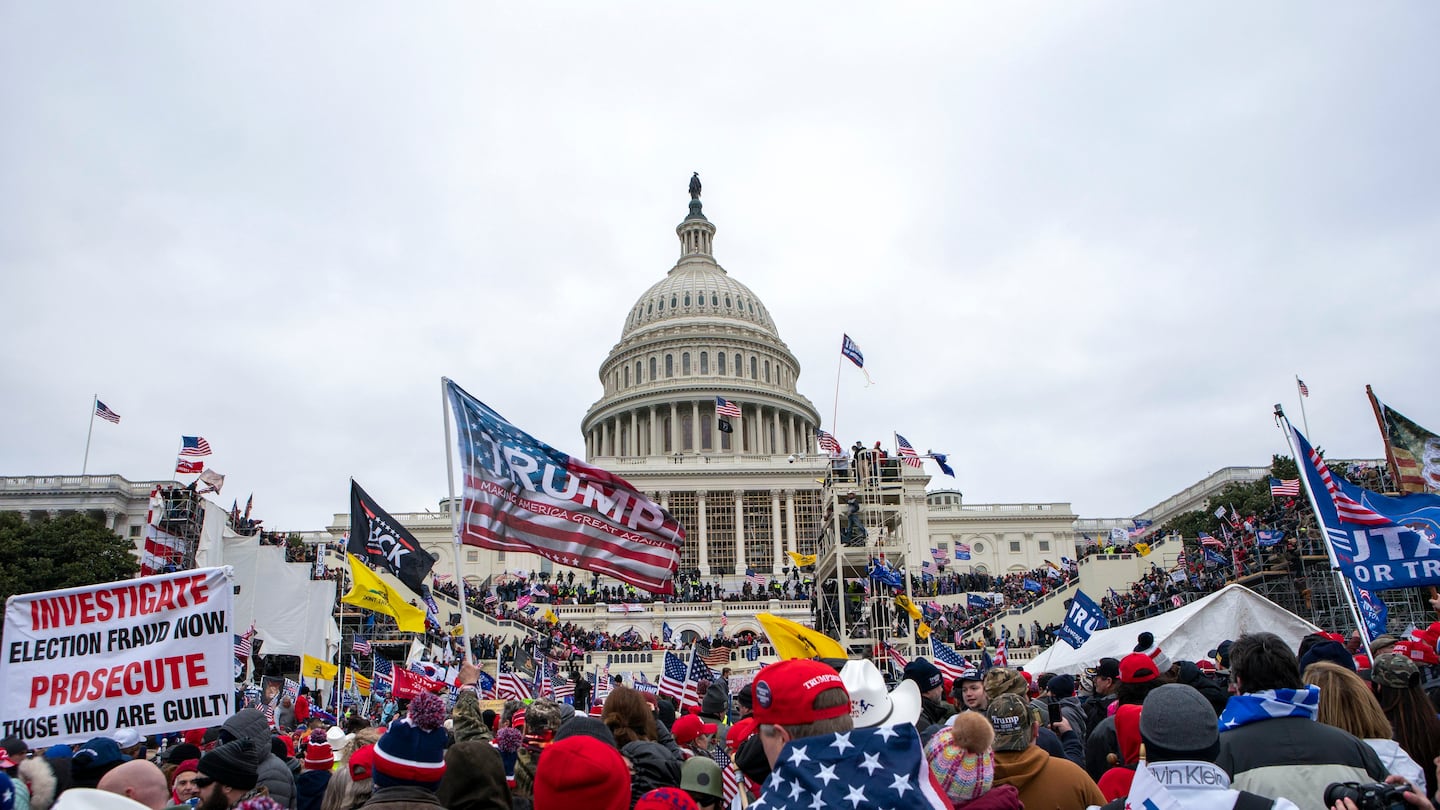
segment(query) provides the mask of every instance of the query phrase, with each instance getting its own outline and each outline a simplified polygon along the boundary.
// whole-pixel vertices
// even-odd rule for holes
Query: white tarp
[[[254,623],[257,638],[263,641],[261,655],[308,655],[329,662],[341,638],[332,614],[336,601],[336,582],[332,580],[311,580],[311,563],[286,563],[284,557],[284,546],[259,544],[257,537],[237,535],[225,527],[226,509],[208,500],[201,546],[203,559],[210,564],[232,566],[238,591],[235,596],[235,629],[242,634]]]
[[[1140,633],[1151,632],[1157,644],[1172,661],[1201,660],[1222,641],[1236,638],[1247,632],[1267,631],[1277,634],[1294,649],[1307,634],[1318,632],[1319,628],[1241,585],[1232,584],[1212,595],[1150,619],[1094,632],[1079,650],[1062,643],[1052,646],[1024,665],[1024,669],[1033,674],[1046,672],[1074,674],[1094,665],[1103,657],[1122,658],[1133,651]]]

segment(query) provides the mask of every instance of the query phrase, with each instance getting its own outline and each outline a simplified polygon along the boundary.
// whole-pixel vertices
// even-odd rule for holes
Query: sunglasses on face
[[[214,778],[202,775],[195,777],[193,784],[198,788],[203,788],[207,787],[215,782]]]

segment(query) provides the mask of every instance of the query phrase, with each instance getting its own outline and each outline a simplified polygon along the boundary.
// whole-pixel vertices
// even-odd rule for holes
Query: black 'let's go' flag
[[[425,595],[425,580],[436,561],[435,557],[425,550],[411,533],[385,511],[352,479],[351,504],[351,527],[346,551],[371,564],[382,566],[418,595]]]

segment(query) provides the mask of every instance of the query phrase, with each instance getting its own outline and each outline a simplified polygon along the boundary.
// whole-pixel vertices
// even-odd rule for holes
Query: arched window
[[[654,303],[652,302],[646,306],[646,314],[649,315],[653,313],[653,309]]]
[[[726,373],[726,354],[724,351],[717,353],[717,372],[720,376],[724,376]]]
[[[750,361],[750,373],[752,380],[758,380],[758,362],[756,356],[751,356]]]
[[[700,368],[700,374],[705,375],[709,374],[708,352],[702,351],[699,356]]]
[[[665,377],[669,378],[673,377],[674,371],[674,359],[672,354],[665,354]]]
[[[690,353],[685,351],[682,355],[682,376],[689,376],[691,373]]]
[[[624,377],[623,384],[627,389],[630,385],[630,371],[628,365],[624,368]]]
[[[711,298],[711,307],[718,307],[718,296],[712,293]]]
[[[770,382],[770,361],[766,360],[764,363],[764,379],[767,383]]]
[[[687,291],[684,296],[684,305],[687,307],[691,306],[691,294]]]
[[[652,382],[658,379],[657,368],[657,358],[653,356],[649,358],[649,378]]]
[[[657,301],[658,307],[658,311],[663,312],[665,304],[663,298]]]
[[[734,365],[734,376],[739,377],[743,376],[742,356],[738,352],[733,355]]]
[[[642,381],[642,366],[641,361],[637,360],[635,363],[634,374],[636,384],[639,385]]]
[[[672,294],[672,297],[669,305],[673,308],[677,307],[677,297]]]
[[[732,307],[732,302],[731,298],[728,294],[725,298],[725,305],[727,309]]]

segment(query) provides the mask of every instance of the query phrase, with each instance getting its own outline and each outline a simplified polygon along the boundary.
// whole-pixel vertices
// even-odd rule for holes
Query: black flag
[[[416,594],[423,595],[426,579],[437,559],[423,548],[412,534],[386,512],[352,479],[350,536],[346,548],[348,552],[368,563],[385,568]]]
[[[731,424],[727,419],[719,418],[717,428],[722,433],[733,433],[733,429]]]

